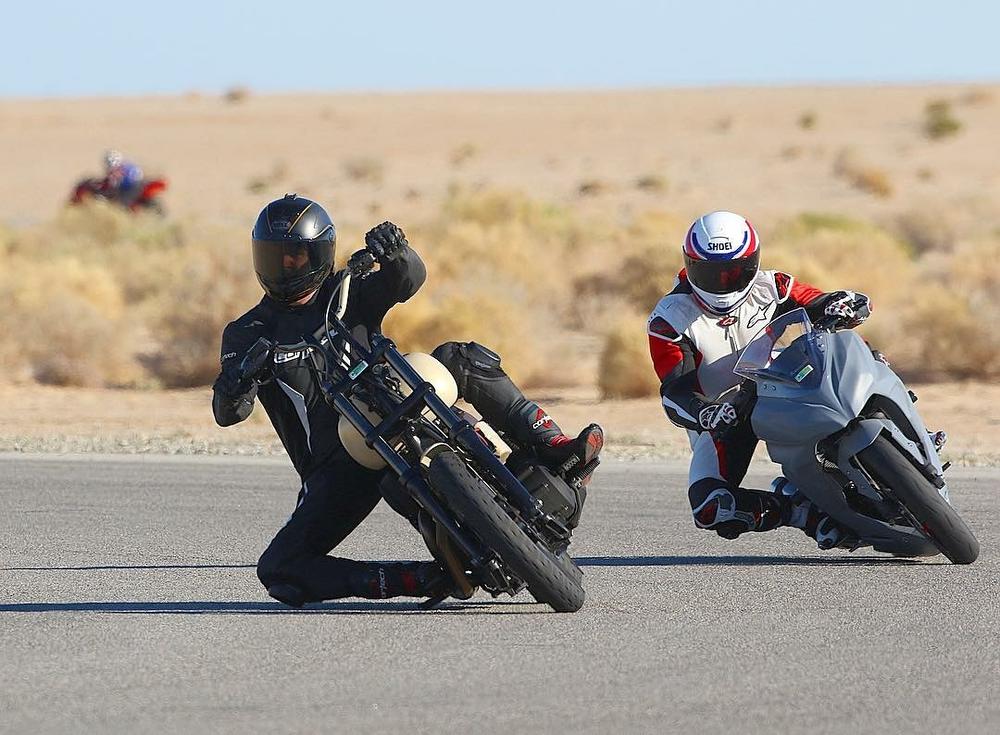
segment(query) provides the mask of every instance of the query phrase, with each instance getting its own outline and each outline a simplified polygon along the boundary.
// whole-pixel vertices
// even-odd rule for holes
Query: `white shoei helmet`
[[[739,306],[749,294],[759,267],[759,239],[755,229],[747,219],[740,215],[726,211],[716,211],[701,216],[691,226],[684,241],[683,250],[687,278],[698,298],[713,312],[725,314]]]

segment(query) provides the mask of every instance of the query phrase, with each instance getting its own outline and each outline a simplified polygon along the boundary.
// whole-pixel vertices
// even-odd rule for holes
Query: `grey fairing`
[[[758,399],[751,418],[755,433],[765,442],[771,459],[782,466],[783,473],[814,502],[878,551],[911,556],[929,556],[939,553],[938,549],[916,530],[891,525],[857,513],[849,507],[839,482],[823,470],[817,456],[817,443],[851,426],[837,441],[836,463],[840,469],[865,495],[876,496],[867,478],[852,459],[884,432],[919,465],[929,464],[939,476],[943,471],[939,459],[904,385],[890,368],[874,358],[865,342],[852,331],[820,333],[816,337],[823,354],[824,366],[821,381],[813,388],[776,382],[758,381]],[[864,408],[875,394],[890,399],[904,415],[922,441],[914,444],[892,422],[879,419],[857,420]],[[947,500],[947,490],[944,486],[940,491]]]

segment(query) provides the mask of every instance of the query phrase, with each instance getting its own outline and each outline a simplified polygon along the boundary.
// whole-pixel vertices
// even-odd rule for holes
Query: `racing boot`
[[[569,482],[579,481],[585,487],[599,463],[599,456],[604,444],[603,429],[597,424],[589,424],[576,438],[567,436],[547,413],[534,402],[525,400],[514,407],[509,416],[508,428],[511,435],[520,445],[533,449],[544,465],[553,472],[562,476]]]
[[[413,597],[435,597],[443,594],[447,594],[452,584],[450,577],[436,562],[383,562],[381,563],[366,563],[348,577],[348,587],[352,596],[370,599],[383,599],[402,596]]]
[[[436,562],[392,562],[376,563],[330,558],[342,571],[328,581],[310,587],[283,581],[269,585],[266,590],[271,597],[291,607],[299,608],[307,603],[354,597],[370,599],[382,599],[401,596],[418,597],[445,597],[450,595],[455,586],[449,575]]]
[[[781,525],[799,528],[808,536],[815,540],[819,549],[828,550],[836,547],[854,549],[856,540],[851,533],[838,524],[832,517],[823,512],[786,478],[779,476],[771,484],[771,490],[782,499],[785,506]]]

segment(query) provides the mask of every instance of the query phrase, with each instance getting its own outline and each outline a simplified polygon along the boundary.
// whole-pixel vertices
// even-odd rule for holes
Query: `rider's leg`
[[[738,487],[745,475],[758,440],[749,424],[742,424],[731,431],[724,441],[717,440],[708,432],[689,432],[693,453],[689,474],[689,499],[695,524],[700,528],[713,530],[722,537],[732,539],[746,532],[768,531],[782,525],[785,504],[776,494]]]
[[[383,598],[405,595],[419,597],[430,596],[440,591],[445,576],[435,562],[364,562],[329,556],[328,552],[337,546],[370,514],[381,498],[378,486],[379,473],[362,467],[354,462],[341,449],[333,460],[304,481],[295,510],[285,525],[276,535],[260,558],[257,568],[258,577],[271,596],[295,607],[310,602],[348,597]]]
[[[460,396],[471,404],[491,426],[506,433],[518,444],[535,449],[542,460],[550,469],[590,473],[596,465],[595,461],[603,446],[603,432],[597,424],[588,425],[576,438],[566,435],[544,409],[525,397],[501,367],[500,356],[475,342],[464,343],[448,342],[434,349],[433,356],[445,365],[456,380]]]

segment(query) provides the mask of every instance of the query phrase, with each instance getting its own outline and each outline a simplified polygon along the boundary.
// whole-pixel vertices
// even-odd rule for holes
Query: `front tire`
[[[872,444],[858,454],[858,459],[865,470],[879,485],[892,493],[918,521],[922,530],[950,561],[956,564],[969,564],[976,560],[979,554],[979,543],[973,533],[951,505],[942,497],[934,486],[902,453],[888,438],[880,434]]]
[[[563,568],[552,553],[530,538],[494,498],[495,492],[467,468],[456,452],[444,451],[434,458],[429,469],[429,478],[432,488],[455,514],[462,526],[468,529],[487,547],[496,552],[513,573],[525,583],[535,599],[550,606],[557,612],[575,612],[581,608],[585,599],[585,592],[581,584]]]

